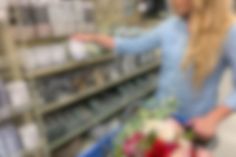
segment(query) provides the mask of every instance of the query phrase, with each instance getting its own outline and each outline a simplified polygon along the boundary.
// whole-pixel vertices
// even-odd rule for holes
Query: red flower
[[[167,143],[161,140],[157,140],[151,148],[152,149],[148,150],[145,157],[170,157],[170,156],[178,146],[176,145],[178,144],[171,143]]]

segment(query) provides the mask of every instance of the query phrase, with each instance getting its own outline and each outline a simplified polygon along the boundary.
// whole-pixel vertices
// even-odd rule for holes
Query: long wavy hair
[[[221,53],[221,49],[227,33],[234,21],[233,5],[231,0],[193,0],[193,10],[190,19],[190,37],[189,46],[186,55],[184,59],[183,64],[184,69],[191,67],[193,68],[193,84],[197,86],[197,87],[202,86],[205,81],[214,70],[216,67],[222,54]]]

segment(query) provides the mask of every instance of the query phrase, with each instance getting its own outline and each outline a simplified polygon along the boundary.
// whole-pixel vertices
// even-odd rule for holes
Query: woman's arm
[[[139,37],[133,38],[115,38],[104,35],[88,34],[77,34],[73,36],[73,39],[75,39],[79,41],[91,42],[95,42],[107,48],[111,49],[120,54],[137,54],[142,53],[149,52],[160,46],[162,36],[162,32],[160,27],[157,27],[157,28]]]
[[[224,102],[223,102],[211,112],[207,115],[204,117],[194,119],[192,123],[195,131],[200,135],[206,138],[210,138],[211,137],[215,134],[216,130],[220,123],[235,111],[236,111],[236,43],[235,45],[236,37],[236,24],[231,30],[229,34],[229,36],[226,42],[225,47],[226,64],[229,65],[232,71],[233,76],[234,90]]]

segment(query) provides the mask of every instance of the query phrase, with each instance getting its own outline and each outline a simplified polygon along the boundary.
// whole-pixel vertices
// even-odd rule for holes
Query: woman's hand
[[[214,110],[208,114],[204,117],[196,118],[194,119],[190,122],[195,132],[201,137],[207,140],[213,137],[216,133],[218,127],[221,122],[222,121],[230,115],[231,115],[232,111],[233,110],[224,105],[220,105]]]
[[[97,35],[89,34],[76,34],[72,36],[72,39],[84,42],[95,42],[95,38],[97,38],[95,36]]]
[[[114,49],[115,45],[115,42],[112,37],[107,36],[105,35],[89,34],[76,34],[72,36],[72,39],[75,40],[85,42],[94,42],[101,45],[102,46],[109,49]]]
[[[199,136],[205,140],[208,140],[215,136],[219,122],[211,116],[208,116],[204,117],[196,118],[191,121],[191,125],[195,133]]]

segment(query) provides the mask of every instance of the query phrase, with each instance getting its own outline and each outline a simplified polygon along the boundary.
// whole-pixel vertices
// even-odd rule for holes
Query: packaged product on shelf
[[[8,155],[8,154],[5,142],[4,141],[4,135],[1,130],[2,127],[0,127],[0,156],[3,157],[7,157]]]
[[[79,152],[84,143],[84,139],[80,138],[74,138],[76,139],[72,139],[74,140],[72,141],[59,150],[54,153],[53,156],[56,157],[75,157],[78,152],[78,150]]]
[[[96,83],[93,77],[93,75],[92,71],[88,70],[84,71],[83,71],[75,75],[72,80],[73,84],[77,89],[78,90],[81,92],[87,91],[89,89],[94,87],[95,85],[96,87]]]
[[[10,102],[6,87],[5,87],[4,83],[0,80],[0,119],[5,119],[3,118],[9,117],[11,112],[10,111]]]
[[[86,43],[86,49],[88,53],[92,56],[98,56],[102,54],[102,51],[101,46],[96,45],[98,44],[92,43]]]
[[[50,141],[53,141],[64,135],[68,132],[68,127],[67,129],[65,120],[60,112],[58,113],[57,113],[48,117],[45,122],[46,122],[47,128],[47,136],[48,136]]]
[[[7,89],[9,94],[10,102],[14,110],[19,111],[25,110],[25,109],[29,107],[30,100],[30,96],[28,87],[26,83],[26,82],[20,80],[18,81],[14,81],[7,84]]]
[[[72,109],[68,109],[66,110],[61,112],[61,117],[64,121],[65,125],[68,131],[69,130],[75,128],[78,126],[78,123],[75,119],[74,115],[72,113],[74,112],[72,112],[73,110]]]
[[[85,1],[78,0],[74,0],[70,2],[73,3],[73,8],[74,14],[77,16],[74,16],[74,19],[76,28],[76,32],[82,32],[86,30],[86,23],[83,21],[85,20],[84,16],[84,12],[82,8],[83,8],[83,2]]]
[[[33,54],[31,49],[26,49],[22,51],[20,55],[21,55],[22,64],[25,71],[26,70],[27,72],[31,72],[37,68],[36,59],[36,57],[34,53]]]
[[[93,128],[90,132],[91,139],[92,138],[94,139],[97,140],[113,130],[115,130],[121,126],[121,122],[120,122],[119,118],[111,118],[113,119],[109,119],[109,121],[99,125]]]
[[[35,56],[36,66],[38,68],[45,68],[49,67],[53,64],[53,60],[51,52],[50,45],[46,46],[38,46],[33,48],[32,50],[35,55],[33,56]]]
[[[85,30],[90,32],[93,31],[91,32],[95,31],[95,16],[94,18],[95,13],[95,9],[94,2],[90,0],[86,0],[88,1],[82,1],[81,0],[82,4],[80,8],[83,12],[83,23],[85,27]]]
[[[93,78],[94,76],[96,86],[99,86],[97,87],[104,85],[105,84],[105,80],[104,75],[102,69],[95,69],[93,72]]]
[[[35,26],[37,38],[46,38],[51,36],[51,29],[49,21],[48,12],[48,1],[44,0],[39,0],[41,1],[35,0],[31,0],[31,4],[33,5],[34,12]]]
[[[88,104],[89,106],[93,112],[93,113],[97,114],[102,112],[103,110],[102,106],[101,108],[101,104],[98,99],[99,98],[94,98],[90,100],[89,99]]]
[[[83,119],[85,123],[88,119],[89,121],[93,116],[90,110],[88,109],[90,108],[84,107],[78,107],[78,112],[79,112],[81,116],[81,119]]]
[[[34,15],[34,10],[29,0],[24,0],[26,1],[19,1],[21,2],[14,1],[15,4],[12,4],[16,7],[11,7],[10,17],[12,25],[12,30],[14,37],[16,40],[25,41],[33,39],[36,37],[35,27],[35,23],[33,15]],[[20,18],[16,16],[16,12],[17,13],[22,16]]]
[[[66,130],[59,127],[58,123],[56,123],[54,119],[50,118],[49,118],[47,119],[46,120],[47,136],[49,141],[53,141],[59,137],[65,134]]]
[[[21,157],[22,149],[22,144],[20,140],[20,138],[18,134],[17,129],[13,126],[15,125],[10,124],[7,124],[3,125],[0,129],[0,133],[1,133],[3,137],[2,137],[8,153],[8,156],[13,157]]]
[[[37,125],[35,123],[31,122],[26,124],[25,124],[19,128],[19,131],[20,135],[24,150],[29,151],[33,151],[39,148],[41,142],[40,138],[41,139],[39,135],[39,131]]]
[[[73,3],[69,1],[57,1],[59,2],[51,3],[50,4],[48,8],[49,19],[52,29],[53,34],[55,37],[59,37],[71,35],[72,33],[76,32],[76,28],[74,18],[73,20],[74,15],[73,8]],[[59,15],[61,16],[58,16]]]
[[[74,40],[70,40],[68,44],[68,46],[70,54],[74,60],[80,61],[86,59],[88,56],[87,50],[85,44],[86,43],[76,41]]]
[[[59,77],[55,77],[41,80],[36,84],[38,84],[37,86],[39,89],[39,93],[38,91],[39,97],[44,101],[42,102],[46,103],[50,102],[49,103],[53,101],[59,101],[64,99],[64,97],[65,97],[76,92],[76,87],[74,87],[71,80],[65,76],[61,76]]]
[[[116,65],[113,64],[107,67],[107,71],[105,72],[107,72],[108,80],[111,81],[115,81],[120,79],[121,77],[121,70],[119,66],[115,64]]]
[[[61,65],[67,62],[68,57],[67,54],[65,43],[59,43],[61,44],[57,44],[51,45],[51,56],[53,60],[53,64],[60,65]]]
[[[132,72],[135,70],[136,70],[137,65],[136,63],[137,57],[133,55],[126,55],[128,56],[124,56],[122,59],[121,64],[122,69],[125,74]]]

